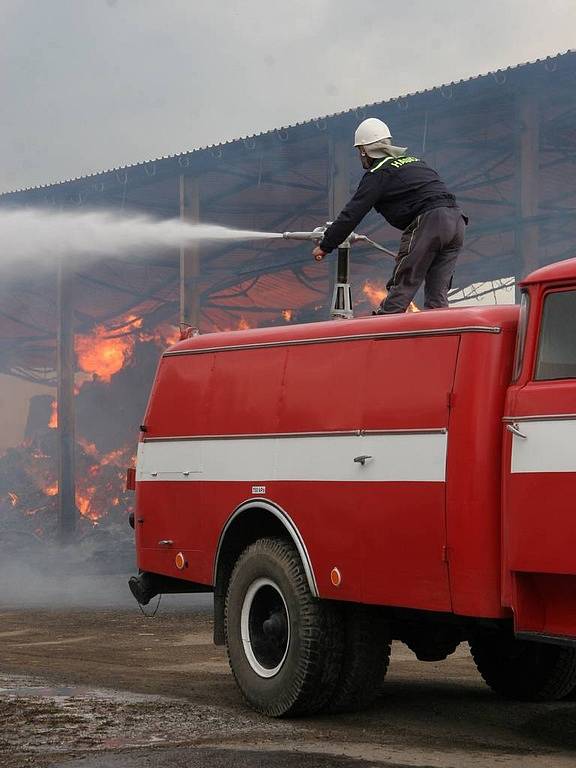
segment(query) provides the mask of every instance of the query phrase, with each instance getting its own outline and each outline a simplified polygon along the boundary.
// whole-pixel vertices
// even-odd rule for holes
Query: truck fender
[[[261,536],[273,535],[286,535],[296,548],[301,560],[311,594],[318,598],[318,589],[311,560],[302,536],[294,522],[285,510],[278,505],[265,498],[250,498],[238,506],[229,517],[220,534],[214,562],[213,574],[214,594],[214,643],[221,646],[224,642],[224,605],[229,577],[233,569],[235,558],[230,559],[226,552],[230,541],[229,536],[233,535],[236,544],[238,528],[245,529],[241,522],[249,523],[256,513],[268,521],[270,527],[262,526],[260,520],[257,527],[261,535],[251,535],[238,548],[237,556],[247,546]]]

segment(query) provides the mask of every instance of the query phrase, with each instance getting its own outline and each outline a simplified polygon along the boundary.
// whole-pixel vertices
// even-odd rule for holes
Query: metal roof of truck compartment
[[[229,349],[251,348],[264,346],[349,340],[367,338],[397,338],[417,336],[446,335],[475,332],[486,333],[498,333],[502,330],[515,330],[518,316],[518,307],[514,305],[437,310],[406,314],[372,316],[353,319],[281,326],[205,334],[181,341],[165,352],[163,356],[171,356]]]
[[[538,269],[531,273],[519,283],[522,286],[544,282],[558,282],[568,280],[572,280],[576,281],[576,257],[551,264]]]

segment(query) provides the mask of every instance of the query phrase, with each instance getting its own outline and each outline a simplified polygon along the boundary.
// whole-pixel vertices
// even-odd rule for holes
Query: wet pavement
[[[402,768],[403,764],[398,763],[369,761],[342,756],[326,755],[310,753],[290,753],[283,751],[226,750],[198,748],[194,749],[184,748],[160,750],[150,754],[136,756],[122,755],[105,755],[62,764],[62,768],[162,768],[166,767],[175,768],[239,768],[316,768],[368,768],[372,766],[383,768]]]
[[[417,661],[407,648],[395,643],[390,671],[375,707],[366,713],[293,720],[267,720],[246,707],[233,682],[223,649],[212,646],[210,617],[205,601],[200,605],[187,596],[177,611],[168,604],[153,621],[144,619],[135,608],[53,611],[0,609],[0,767],[5,768],[109,768],[202,766],[343,767],[354,766],[433,766],[437,768],[516,767],[565,768],[576,765],[576,701],[536,704],[506,702],[490,692],[478,676],[465,645],[445,662],[428,664]]]

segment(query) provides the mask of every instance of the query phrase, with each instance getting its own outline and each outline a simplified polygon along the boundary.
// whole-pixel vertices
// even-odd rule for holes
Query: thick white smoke
[[[0,267],[35,264],[48,266],[61,257],[69,255],[92,257],[104,256],[121,257],[126,254],[134,255],[163,247],[180,247],[196,241],[213,242],[261,240],[282,237],[281,233],[273,233],[231,229],[213,224],[190,224],[177,219],[161,220],[142,215],[120,215],[113,212],[60,212],[41,209],[0,209]]]

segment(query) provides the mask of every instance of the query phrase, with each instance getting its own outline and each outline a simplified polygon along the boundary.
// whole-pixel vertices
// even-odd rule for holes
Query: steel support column
[[[337,137],[329,134],[328,155],[328,220],[333,221],[348,201],[350,197],[351,164],[350,139]],[[338,282],[338,260],[330,277],[329,284],[329,296],[333,296],[335,287]],[[350,249],[346,250],[349,258]]]
[[[198,327],[200,319],[200,286],[199,282],[200,270],[200,253],[199,246],[195,243],[180,247],[180,323]],[[179,194],[180,220],[189,223],[198,223],[200,219],[199,180],[182,174],[179,177]]]
[[[539,224],[531,220],[538,215],[539,203],[539,163],[540,119],[538,98],[533,94],[521,94],[519,97],[517,111],[519,126],[519,132],[517,150],[517,210],[518,222],[515,233],[516,253],[524,275],[532,271],[539,266]]]
[[[60,259],[57,277],[57,300],[58,322],[57,353],[57,376],[58,460],[58,519],[59,539],[62,544],[68,544],[73,539],[76,527],[77,513],[75,494],[75,422],[74,399],[74,378],[75,368],[74,335],[73,279],[69,264],[65,259]]]
[[[328,212],[329,220],[333,220],[348,201],[350,197],[351,163],[350,138],[343,139],[329,135],[328,191]]]

